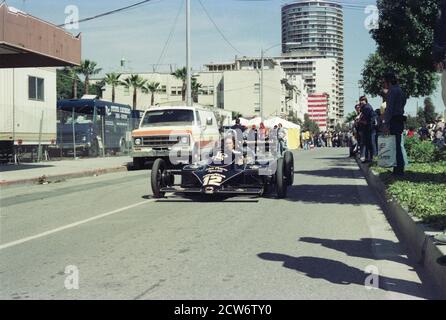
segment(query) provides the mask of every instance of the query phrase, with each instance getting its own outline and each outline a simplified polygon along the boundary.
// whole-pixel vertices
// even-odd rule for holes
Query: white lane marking
[[[57,228],[35,235],[11,242],[4,244],[0,245],[0,250],[1,250],[15,246],[34,240],[44,237],[72,228],[91,222],[97,220],[131,209],[135,208],[148,203],[154,202],[156,200],[153,199],[144,201],[125,207],[115,210],[102,214],[83,220],[73,223]]]

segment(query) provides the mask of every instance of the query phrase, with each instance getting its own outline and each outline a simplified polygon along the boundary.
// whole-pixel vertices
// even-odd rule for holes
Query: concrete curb
[[[36,177],[31,178],[18,180],[0,181],[0,187],[4,188],[7,187],[20,185],[35,184],[53,183],[76,178],[88,177],[102,175],[111,173],[124,172],[129,170],[127,165],[121,165],[123,166],[109,168],[88,170],[78,172],[53,175]]]
[[[379,199],[383,210],[388,220],[400,239],[404,242],[410,256],[421,265],[423,266],[427,274],[433,281],[437,287],[442,299],[446,299],[446,267],[439,264],[437,260],[446,255],[446,246],[444,250],[435,244],[432,234],[421,222],[416,222],[412,216],[397,202],[391,199],[386,190],[386,186],[380,178],[368,166],[363,164],[357,159],[358,164],[365,176],[369,185],[373,188]]]

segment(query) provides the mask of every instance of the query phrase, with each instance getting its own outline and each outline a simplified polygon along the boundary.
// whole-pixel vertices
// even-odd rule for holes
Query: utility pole
[[[265,53],[262,47],[261,54],[261,70],[260,89],[260,117],[263,122],[264,112],[264,70],[264,66],[265,64],[264,59],[264,55]]]
[[[192,73],[191,66],[191,36],[190,15],[191,15],[190,0],[186,0],[186,54],[187,82],[187,106],[191,106],[193,105],[192,98],[192,79],[191,71]]]

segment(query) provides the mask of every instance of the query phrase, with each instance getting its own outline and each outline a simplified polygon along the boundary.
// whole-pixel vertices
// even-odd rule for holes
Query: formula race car
[[[269,193],[275,193],[278,198],[285,198],[287,194],[287,188],[294,183],[294,158],[292,153],[288,151],[284,152],[283,156],[269,152],[261,157],[252,153],[234,151],[231,147],[220,150],[216,155],[206,160],[177,169],[169,169],[164,159],[157,159],[153,165],[151,175],[151,185],[154,198],[164,198],[166,193],[174,193],[190,195],[253,195],[262,196]],[[175,176],[181,176],[180,184],[175,184]]]

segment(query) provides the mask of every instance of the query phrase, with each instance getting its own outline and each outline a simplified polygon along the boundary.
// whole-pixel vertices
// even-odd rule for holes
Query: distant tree
[[[404,90],[409,97],[429,96],[436,88],[438,76],[435,74],[431,56],[434,27],[439,8],[439,0],[423,0],[422,2],[415,0],[378,0],[377,4],[379,12],[379,27],[370,31],[378,46],[377,53],[370,56],[363,71],[363,87],[366,93],[376,96],[381,94],[381,78],[383,73],[391,70],[396,72]]]
[[[233,119],[242,118],[243,116],[241,113],[237,112],[232,112],[232,115]]]
[[[202,84],[199,83],[196,77],[194,77],[190,80],[192,81],[191,86],[192,84],[192,94],[193,102],[198,103],[198,98],[201,87],[202,89]]]
[[[84,88],[85,94],[89,95],[90,81],[90,77],[94,75],[99,74],[102,70],[101,68],[97,68],[97,63],[93,61],[87,59],[82,61],[81,64],[78,69],[80,74],[84,75],[85,79],[84,80]]]
[[[414,66],[407,65],[401,61],[394,62],[385,58],[378,53],[373,53],[367,60],[362,72],[362,86],[366,93],[374,97],[382,95],[383,85],[382,78],[385,73],[391,71],[395,72],[398,76],[399,82],[403,90],[408,97],[421,97],[429,95],[435,90],[438,80],[438,75],[432,72],[420,71]]]
[[[303,127],[303,121],[297,117],[296,113],[292,111],[289,111],[289,113],[287,119],[287,120],[300,126]]]
[[[304,119],[303,130],[305,131],[309,131],[314,134],[315,134],[320,132],[320,129],[317,123],[310,119],[309,113],[304,115]]]
[[[182,81],[182,101],[185,101],[186,99],[187,83],[187,69],[185,66],[184,68],[178,69],[173,73],[171,74],[177,79]]]
[[[138,90],[140,89],[145,85],[146,81],[138,75],[130,75],[128,78],[124,79],[121,83],[121,85],[130,90],[131,88],[133,91],[133,110],[137,110],[137,98]]]
[[[435,111],[435,107],[430,97],[429,97],[424,100],[424,118],[427,124],[431,124],[435,123],[436,119],[437,119],[438,115]]]
[[[358,115],[357,115],[356,111],[353,111],[347,115],[346,119],[346,123],[350,123],[354,121],[356,120],[354,119],[356,119]]]
[[[228,117],[220,114],[221,113],[215,112],[215,114],[217,122],[218,127],[221,128],[223,127],[224,123],[227,118]]]
[[[151,101],[150,106],[154,106],[155,104],[155,94],[159,92],[160,90],[160,83],[158,82],[147,82],[142,88],[142,92],[146,94],[150,94],[151,96]]]
[[[370,31],[371,35],[378,45],[378,51],[380,55],[390,62],[398,62],[407,67],[413,67],[420,72],[434,72],[431,54],[432,50],[434,31],[439,9],[440,0],[378,0],[377,5],[379,12],[379,27]]]
[[[94,94],[101,99],[103,98],[103,89],[105,85],[105,78],[94,83],[89,85],[89,92]]]
[[[416,119],[418,126],[419,127],[423,127],[427,125],[427,124],[424,111],[423,109],[419,110],[418,110],[417,114]]]
[[[84,87],[82,81],[78,78],[79,71],[77,67],[67,68],[62,69],[58,69],[56,73],[57,75],[57,97],[60,101],[60,99],[77,99],[80,93],[81,97],[84,93]]]
[[[407,127],[408,128],[412,130],[416,130],[422,127],[423,126],[420,122],[418,117],[414,117],[409,115],[407,119],[406,125]]]
[[[105,84],[106,84],[112,87],[112,101],[114,104],[115,100],[116,92],[116,87],[118,87],[121,83],[120,79],[121,75],[122,74],[116,73],[107,73],[104,78]]]

